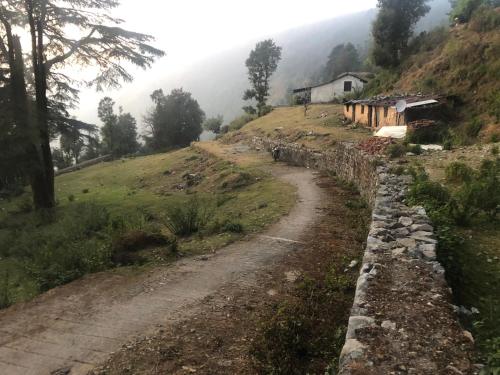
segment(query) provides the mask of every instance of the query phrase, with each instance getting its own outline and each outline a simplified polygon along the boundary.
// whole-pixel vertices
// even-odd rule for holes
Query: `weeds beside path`
[[[246,240],[232,244],[213,255],[183,260],[168,267],[153,268],[148,274],[124,275],[116,273],[103,273],[85,277],[73,283],[52,290],[29,303],[16,305],[0,313],[0,362],[2,366],[2,374],[44,374],[67,366],[72,367],[72,373],[84,373],[138,334],[144,334],[160,325],[168,325],[190,316],[201,309],[200,301],[214,293],[229,282],[243,284],[252,280],[254,273],[291,249],[294,243],[318,219],[317,210],[322,204],[322,190],[314,184],[312,173],[307,170],[280,166],[275,171],[280,179],[297,187],[299,201],[290,213],[266,231],[265,236],[250,236]],[[272,238],[284,238],[290,241],[276,240]]]

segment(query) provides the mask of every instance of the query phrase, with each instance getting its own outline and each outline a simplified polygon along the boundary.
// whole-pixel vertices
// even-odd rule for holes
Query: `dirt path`
[[[263,234],[250,236],[244,240],[225,247],[213,256],[182,260],[169,267],[158,268],[145,275],[129,277],[106,273],[86,277],[74,283],[55,289],[24,305],[17,305],[0,313],[0,365],[2,375],[49,374],[61,368],[60,374],[80,374],[85,373],[136,336],[145,334],[161,326],[169,325],[195,314],[202,308],[201,301],[231,283],[252,283],[255,272],[266,267],[269,262],[290,250],[307,230],[317,220],[323,192],[313,181],[313,173],[309,170],[280,166],[272,170],[277,177],[297,187],[298,202],[291,212]]]

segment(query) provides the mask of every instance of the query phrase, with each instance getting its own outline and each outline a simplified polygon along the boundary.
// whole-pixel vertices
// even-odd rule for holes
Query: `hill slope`
[[[489,140],[491,135],[499,133],[500,107],[500,34],[498,28],[487,32],[478,32],[470,25],[453,27],[437,47],[429,51],[420,51],[411,57],[407,63],[403,73],[392,88],[394,91],[405,92],[421,91],[427,93],[438,93],[457,96],[460,100],[459,115],[461,123],[467,124],[477,116],[485,125],[482,133],[484,138]]]

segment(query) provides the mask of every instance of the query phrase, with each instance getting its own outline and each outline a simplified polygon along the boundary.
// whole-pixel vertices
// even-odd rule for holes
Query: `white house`
[[[346,95],[355,91],[362,90],[367,82],[366,73],[357,73],[347,72],[340,75],[332,81],[318,85],[294,90],[294,94],[301,96],[305,95],[309,97],[311,103],[326,103],[341,99]]]

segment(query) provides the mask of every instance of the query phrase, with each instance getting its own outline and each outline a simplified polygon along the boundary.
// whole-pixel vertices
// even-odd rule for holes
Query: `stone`
[[[415,239],[411,238],[400,238],[402,239],[397,239],[397,244],[403,247],[410,249],[416,248],[416,244],[417,246]]]
[[[464,373],[455,367],[451,365],[448,365],[446,368],[446,369],[454,374],[460,375],[464,375],[462,374]]]
[[[348,267],[348,268],[352,268],[351,269],[357,266],[359,262],[356,260],[352,260],[354,261],[351,261]]]
[[[365,316],[351,316],[349,319],[348,327],[346,335],[346,339],[352,339],[356,338],[356,330],[368,327],[372,327],[375,326],[375,322],[374,318]]]
[[[399,248],[393,249],[391,252],[393,257],[399,257],[403,255],[406,251],[406,249],[405,247],[401,247]]]
[[[408,217],[403,216],[398,219],[398,223],[406,227],[411,226],[413,224],[413,220],[409,217]]]
[[[341,368],[346,362],[363,357],[366,347],[362,343],[355,339],[347,339],[342,349],[340,356],[340,360]]]
[[[396,323],[393,322],[388,320],[386,320],[382,322],[381,327],[385,329],[396,330]]]
[[[471,332],[466,330],[465,331],[464,329],[463,334],[473,345],[475,341]]]
[[[403,238],[409,235],[410,233],[410,232],[407,228],[403,227],[404,228],[399,228],[394,230],[394,232],[393,232],[396,238]]]
[[[418,246],[418,249],[421,253],[423,258],[427,259],[428,260],[435,260],[436,258],[436,245],[434,244],[422,244]]]
[[[411,225],[411,231],[414,232],[422,231],[427,232],[431,232],[433,231],[433,227],[429,224],[415,224]]]

